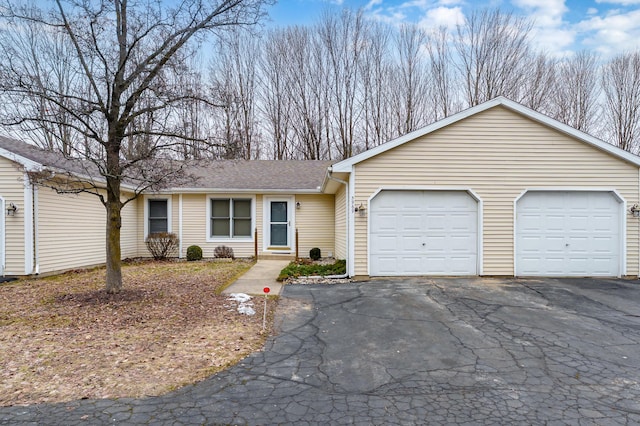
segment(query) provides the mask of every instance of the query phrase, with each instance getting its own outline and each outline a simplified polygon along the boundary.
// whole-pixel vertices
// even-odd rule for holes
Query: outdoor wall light
[[[366,208],[361,202],[360,205],[355,208],[355,212],[359,213],[360,216],[364,216],[366,211]]]
[[[9,203],[9,205],[7,208],[7,216],[14,216],[18,208],[17,207],[14,203]]]
[[[296,202],[296,206],[295,204],[297,210],[299,210],[301,208],[301,204],[300,202]]]
[[[634,204],[629,210],[633,217],[640,217],[640,207],[637,205],[639,204]]]

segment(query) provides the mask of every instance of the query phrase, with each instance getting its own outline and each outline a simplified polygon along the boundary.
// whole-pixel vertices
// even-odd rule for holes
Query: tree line
[[[504,96],[637,155],[640,150],[640,52],[627,52],[606,60],[589,51],[581,51],[570,57],[558,58],[534,48],[531,20],[498,10],[481,10],[473,13],[464,23],[453,29],[440,28],[426,30],[415,25],[392,26],[367,20],[362,12],[345,10],[338,14],[325,14],[312,26],[292,26],[270,30],[260,36],[237,31],[218,41],[211,64],[196,84],[210,96],[211,106],[198,106],[206,115],[200,135],[209,134],[215,142],[211,155],[221,158],[318,159],[343,159],[498,96]]]
[[[495,9],[479,10],[470,15],[464,23],[450,30],[445,27],[428,29],[408,24],[396,26],[368,20],[363,12],[346,9],[338,13],[323,13],[314,25],[277,28],[260,32],[238,25],[218,35],[214,42],[206,44],[191,43],[172,67],[164,67],[160,84],[140,100],[150,108],[132,119],[133,132],[125,139],[124,154],[134,156],[159,144],[175,158],[274,159],[343,159],[498,96],[506,97],[635,154],[640,151],[640,52],[628,52],[606,60],[587,50],[560,59],[534,48],[531,20]],[[94,155],[91,139],[77,130],[74,114],[59,102],[76,102],[81,109],[84,95],[92,90],[76,78],[73,65],[78,59],[71,39],[29,24],[26,34],[3,30],[1,44],[11,46],[11,57],[20,58],[38,84],[64,92],[73,91],[78,96],[47,99],[22,93],[20,109],[10,100],[12,114],[3,114],[22,132],[26,131],[40,146],[68,153]],[[162,122],[164,129],[156,134],[147,131]],[[170,108],[156,107],[171,97]]]

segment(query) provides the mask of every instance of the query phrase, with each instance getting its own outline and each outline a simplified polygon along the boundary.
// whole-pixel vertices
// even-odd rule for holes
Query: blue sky
[[[407,22],[416,23],[426,28],[445,26],[453,27],[474,9],[489,7],[509,11],[519,15],[531,17],[535,22],[533,34],[535,44],[553,55],[565,56],[582,49],[597,51],[605,58],[624,51],[634,50],[640,48],[640,0],[490,0],[481,2],[458,0],[281,0],[269,9],[272,25],[304,25],[314,22],[323,10],[344,8],[363,9],[369,18],[396,24]]]

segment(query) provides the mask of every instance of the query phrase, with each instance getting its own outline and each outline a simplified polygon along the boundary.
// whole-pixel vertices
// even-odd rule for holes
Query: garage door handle
[[[426,246],[426,243],[422,243],[422,246]]]
[[[567,247],[570,245],[567,243],[564,245]]]

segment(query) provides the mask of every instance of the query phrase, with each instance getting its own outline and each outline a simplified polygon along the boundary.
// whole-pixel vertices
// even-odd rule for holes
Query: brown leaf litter
[[[103,268],[75,271],[49,278],[21,280],[0,286],[0,405],[12,405],[67,401],[82,398],[140,397],[161,394],[186,384],[198,381],[237,362],[262,347],[267,333],[262,332],[263,303],[255,303],[256,316],[249,316],[238,313],[234,302],[218,294],[224,286],[250,267],[252,263],[241,261],[227,262],[139,261],[126,264],[123,268],[124,290],[113,296],[102,290],[105,272]],[[268,306],[269,328],[272,321],[276,300],[271,298]]]

